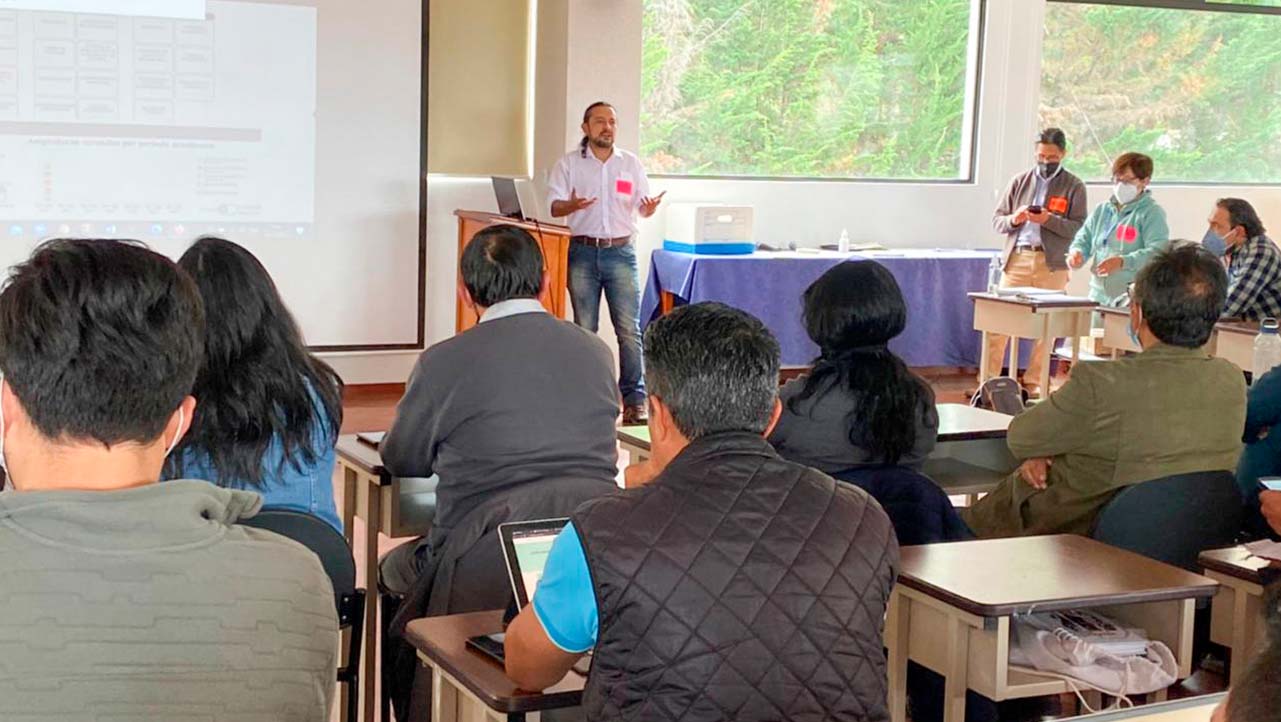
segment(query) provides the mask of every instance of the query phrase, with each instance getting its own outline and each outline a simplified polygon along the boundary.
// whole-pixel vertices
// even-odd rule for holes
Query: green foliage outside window
[[[644,0],[641,152],[649,172],[658,174],[913,179],[957,179],[969,176],[966,153],[967,79],[971,59],[969,29],[979,0]]]
[[[1084,178],[1103,179],[1109,175],[1111,158],[1130,150],[1153,156],[1156,181],[1281,183],[1281,107],[1275,100],[1281,92],[1281,15],[1048,3],[1046,11],[1046,35],[1043,52],[1040,117],[1043,124],[1064,127],[1071,147],[1070,167]]]

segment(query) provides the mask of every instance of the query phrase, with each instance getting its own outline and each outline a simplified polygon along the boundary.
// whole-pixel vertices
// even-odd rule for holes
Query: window
[[[1281,183],[1281,110],[1274,101],[1281,89],[1281,15],[1271,8],[1277,0],[1223,0],[1201,3],[1173,0],[1146,3],[1147,7],[1056,1],[1047,4],[1040,112],[1042,125],[1063,127],[1074,155],[1070,165],[1081,176],[1098,181],[1109,177],[1111,158],[1130,150],[1153,156],[1157,182]]]
[[[650,173],[678,175],[938,180],[968,179],[981,0],[644,0],[641,152]]]

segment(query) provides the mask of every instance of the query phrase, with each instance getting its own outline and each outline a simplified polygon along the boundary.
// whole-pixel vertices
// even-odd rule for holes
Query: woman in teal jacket
[[[1125,153],[1117,158],[1113,165],[1114,192],[1111,198],[1095,207],[1076,235],[1068,253],[1068,264],[1073,269],[1078,269],[1091,262],[1090,298],[1099,304],[1110,304],[1124,293],[1139,271],[1153,255],[1169,244],[1169,231],[1165,212],[1156,202],[1148,188],[1153,173],[1153,162],[1150,157],[1137,153]]]

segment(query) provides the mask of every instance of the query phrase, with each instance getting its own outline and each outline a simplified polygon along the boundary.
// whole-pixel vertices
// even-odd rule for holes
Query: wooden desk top
[[[483,612],[424,618],[408,622],[407,637],[416,650],[441,668],[493,710],[508,714],[529,712],[580,705],[585,678],[572,670],[558,683],[543,692],[531,692],[518,689],[496,662],[466,647],[466,640],[470,637],[501,631],[503,611],[498,610]]]
[[[1252,337],[1258,335],[1259,331],[1259,323],[1250,321],[1221,321],[1215,325],[1215,332],[1239,335],[1244,335]]]
[[[939,418],[938,442],[971,441],[976,440],[1005,438],[1010,424],[1014,417],[989,410],[972,407],[964,404],[944,403],[936,405]],[[619,441],[647,451],[651,448],[648,426],[641,425],[620,427],[616,433]]]
[[[903,547],[899,582],[969,613],[985,617],[998,617],[1021,613],[1172,600],[1213,596],[1219,585],[1212,580],[1078,535],[1045,536],[961,542]]]
[[[548,233],[567,236],[571,234],[569,227],[561,224],[541,222],[535,223],[508,217],[496,213],[457,209],[453,212],[457,217],[482,223],[511,225],[535,234]]]
[[[1087,298],[1062,295],[1057,294],[1045,297],[1033,296],[1026,297],[1012,296],[1002,296],[985,292],[972,292],[967,295],[974,301],[984,301],[1023,306],[1035,311],[1043,309],[1050,310],[1079,310],[1092,309],[1098,307],[1097,303]]]
[[[1122,307],[1099,305],[1095,310],[1104,315],[1123,316],[1128,317],[1130,314],[1130,307]]]
[[[1216,694],[1182,699],[1170,702],[1146,705],[1074,718],[1063,722],[1209,722],[1214,710],[1226,697],[1226,693]]]
[[[1264,586],[1281,578],[1281,566],[1274,565],[1268,560],[1253,556],[1241,546],[1205,551],[1199,555],[1198,560],[1202,567],[1210,571]]]
[[[1003,438],[1007,436],[1008,428],[1014,417],[986,409],[976,408],[965,404],[943,403],[936,406],[939,417],[939,426],[938,441],[943,442]]]
[[[381,486],[391,485],[392,478],[383,465],[379,451],[375,448],[359,440],[356,435],[343,435],[338,437],[336,448],[337,455],[351,465],[370,475],[379,477]]]

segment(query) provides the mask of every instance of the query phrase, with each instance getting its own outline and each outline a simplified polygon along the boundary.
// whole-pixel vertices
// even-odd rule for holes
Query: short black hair
[[[1227,706],[1227,718],[1229,722],[1275,722],[1277,713],[1281,706],[1281,583],[1273,583],[1265,592],[1264,617],[1268,641],[1250,664],[1242,679],[1234,684],[1229,694]]]
[[[676,426],[687,439],[694,440],[710,434],[733,431],[762,433],[768,428],[777,398],[780,349],[778,342],[762,322],[747,313],[720,303],[704,302],[680,307],[649,325],[644,336],[644,356],[651,395],[660,400],[670,409]]]
[[[95,440],[108,446],[124,442],[153,443],[162,433],[172,414],[191,392],[203,352],[203,306],[194,281],[171,260],[137,242],[96,239],[55,239],[39,245],[27,261],[14,267],[0,294],[0,370],[39,432],[49,439]]]
[[[1200,348],[1207,343],[1226,303],[1228,280],[1224,268],[1216,257],[1200,245],[1186,241],[1175,241],[1170,247],[1159,252],[1137,274],[1134,289],[1134,300],[1138,302],[1145,322],[1156,337],[1165,344],[1189,348]]]
[[[1066,135],[1062,129],[1055,127],[1050,127],[1042,130],[1037,137],[1036,144],[1053,144],[1065,152],[1067,149]]]
[[[463,252],[460,265],[463,282],[474,302],[483,307],[489,307],[504,301],[520,298],[537,298],[542,291],[544,259],[540,246],[530,234],[521,228],[509,225],[494,225],[477,232]]]
[[[1229,222],[1232,227],[1241,226],[1245,229],[1248,238],[1254,238],[1263,235],[1266,231],[1256,211],[1248,201],[1238,198],[1222,198],[1216,201],[1216,206],[1223,209],[1229,214]]]

